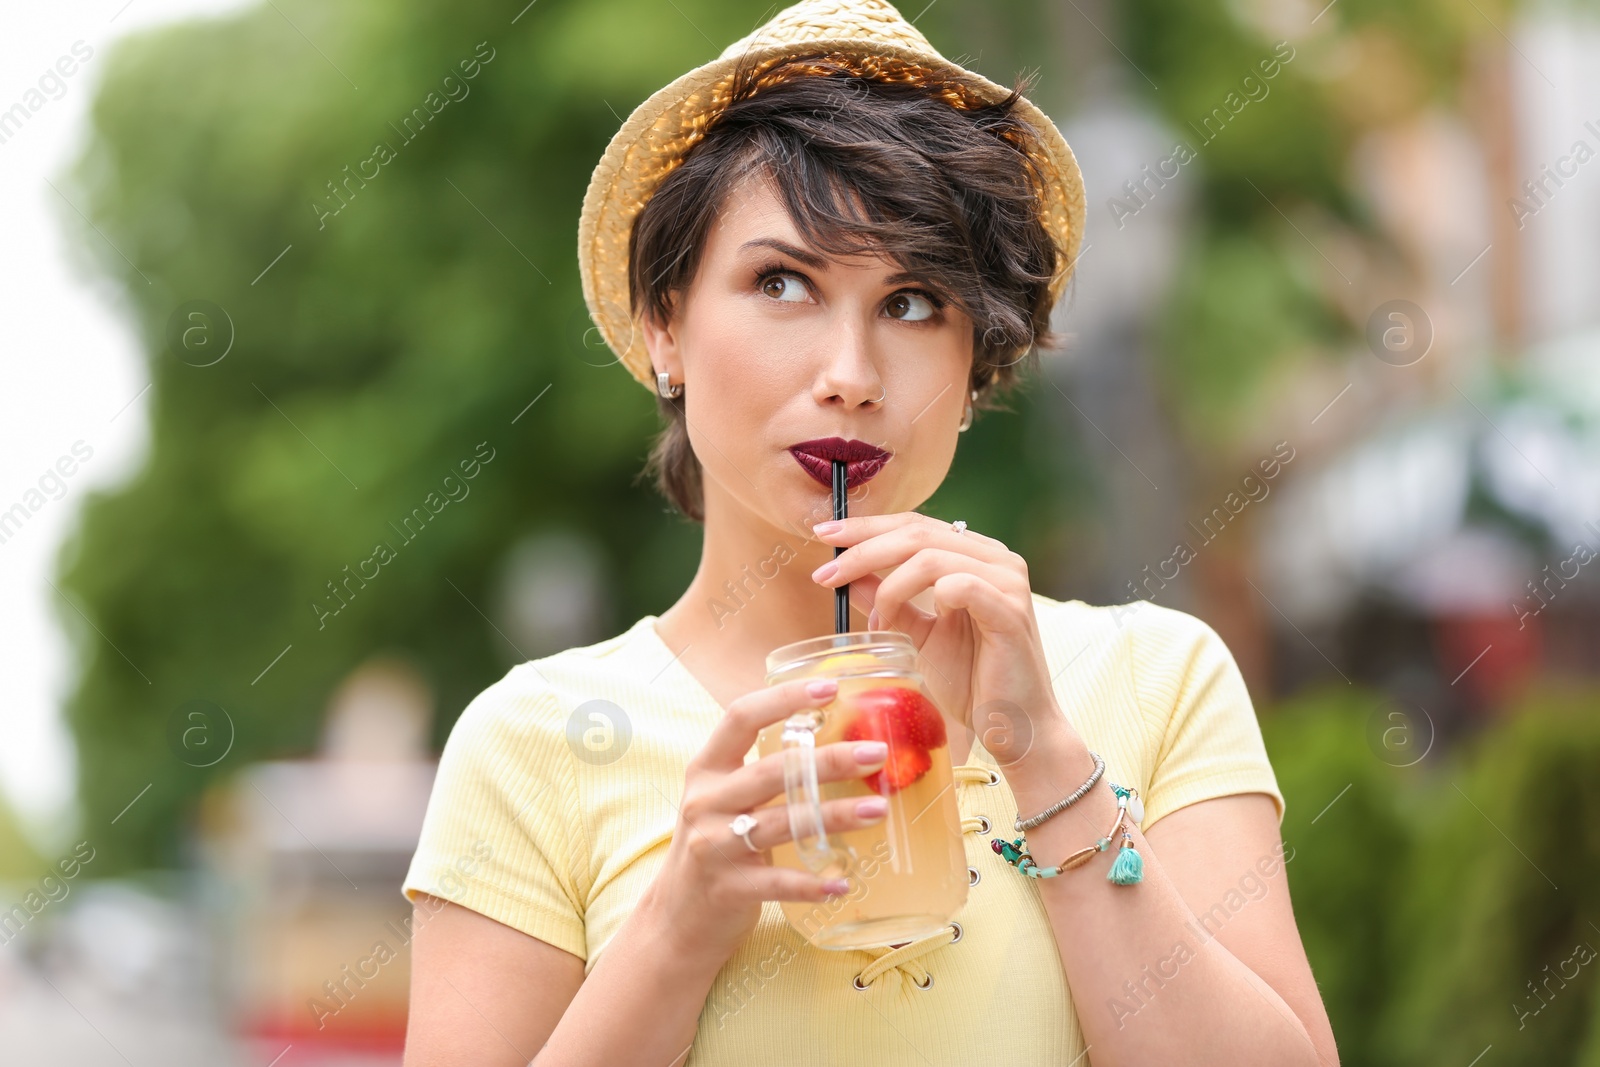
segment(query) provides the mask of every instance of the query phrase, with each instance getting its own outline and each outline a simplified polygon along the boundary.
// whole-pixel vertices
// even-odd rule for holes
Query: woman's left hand
[[[1056,701],[1037,626],[1026,561],[999,541],[968,529],[957,533],[950,522],[913,512],[850,517],[817,526],[839,525],[835,533],[816,533],[820,541],[846,549],[812,576],[834,564],[836,570],[818,583],[831,588],[849,581],[851,602],[875,613],[868,628],[903,631],[920,651],[929,690],[942,709],[977,733],[985,748],[1003,766],[1019,762],[1043,735],[1071,728]],[[925,612],[909,600],[931,586],[936,613]],[[886,579],[872,572],[895,567]]]

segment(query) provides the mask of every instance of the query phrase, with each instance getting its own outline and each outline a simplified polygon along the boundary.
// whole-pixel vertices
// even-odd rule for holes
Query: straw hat
[[[742,66],[762,68],[793,56],[825,53],[864,74],[884,80],[907,80],[931,72],[962,84],[988,104],[1010,95],[1007,89],[942,57],[918,30],[884,0],[804,0],[784,10],[753,33],[727,47],[718,58],[679,77],[638,106],[609,143],[588,184],[580,217],[578,258],[584,296],[591,318],[612,350],[638,381],[655,391],[655,380],[638,323],[631,311],[628,275],[629,243],[632,224],[657,187],[702,137],[726,105],[736,70]],[[1085,203],[1081,176],[1071,149],[1050,119],[1024,97],[1014,112],[1038,133],[1044,156],[1035,160],[1047,183],[1040,201],[1041,219],[1062,255],[1049,289],[1051,304],[1060,298],[1071,273],[1084,228]]]

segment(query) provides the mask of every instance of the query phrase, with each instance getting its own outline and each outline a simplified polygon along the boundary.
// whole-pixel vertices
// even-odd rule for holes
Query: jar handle
[[[789,826],[797,853],[808,868],[817,874],[842,876],[854,857],[854,850],[848,847],[842,848],[825,831],[815,756],[816,733],[823,721],[820,710],[811,709],[797,714],[785,721],[782,736],[784,776]]]

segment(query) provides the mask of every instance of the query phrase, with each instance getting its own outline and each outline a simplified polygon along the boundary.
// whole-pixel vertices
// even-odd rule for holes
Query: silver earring
[[[662,397],[668,399],[675,399],[683,394],[683,384],[671,385],[669,372],[660,371],[656,374],[658,394]]]
[[[965,408],[964,416],[962,421],[958,428],[958,432],[964,432],[970,428],[972,424],[974,413],[974,408],[972,403],[968,403]],[[977,398],[977,389],[971,390],[971,397],[974,402]]]

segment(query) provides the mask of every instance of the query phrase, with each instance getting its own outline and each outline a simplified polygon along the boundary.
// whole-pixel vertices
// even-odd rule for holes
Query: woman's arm
[[[1131,888],[1114,885],[1105,876],[1116,847],[1082,867],[1038,881],[1094,1067],[1158,1063],[1338,1067],[1338,1051],[1291,912],[1274,805],[1266,794],[1242,794],[1193,803],[1157,821],[1149,839],[1127,822],[1144,863],[1144,880]],[[1095,767],[1087,747],[1074,730],[1049,730],[1006,775],[1022,812],[1040,811],[1076,788]],[[1116,820],[1116,799],[1101,783],[1070,808],[1027,833],[1028,848],[1040,866],[1048,866],[1099,839]]]
[[[458,1065],[525,1065],[535,1057],[584,980],[584,962],[581,958],[461,906],[435,898],[419,897],[414,908],[409,1012],[404,1067],[454,1067]]]
[[[524,1065],[641,1063],[667,1067],[682,1062],[721,961],[703,957],[678,944],[646,901],[619,928],[586,980],[583,959],[464,907],[433,900],[425,910],[419,902],[412,948],[411,1004],[404,1067],[520,1067]]]

